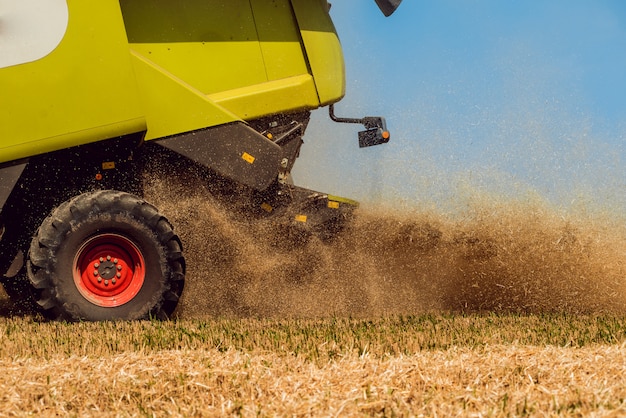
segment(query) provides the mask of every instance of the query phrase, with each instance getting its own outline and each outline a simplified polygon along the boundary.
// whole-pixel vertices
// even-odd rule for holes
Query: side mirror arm
[[[359,145],[362,148],[381,144],[389,142],[390,138],[390,134],[387,129],[384,117],[377,117],[349,118],[337,117],[334,113],[334,106],[332,103],[329,107],[329,115],[332,120],[339,123],[351,123],[364,125],[365,130],[358,133]]]

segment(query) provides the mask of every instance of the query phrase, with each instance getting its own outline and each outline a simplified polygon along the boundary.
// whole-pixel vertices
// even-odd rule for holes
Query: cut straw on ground
[[[626,415],[626,389],[623,383],[626,372],[626,318],[607,315],[587,316],[559,315],[433,314],[420,316],[388,317],[369,320],[338,318],[312,320],[228,319],[86,323],[42,323],[30,318],[5,318],[0,320],[0,416],[226,416],[621,416]]]
[[[476,350],[460,347],[386,358],[350,354],[320,366],[296,356],[267,353],[245,353],[235,350],[167,350],[149,355],[129,353],[100,357],[57,357],[49,360],[19,359],[0,361],[1,416],[31,414],[114,415],[153,415],[214,416],[228,415],[261,416],[358,416],[366,415],[437,416],[619,416],[626,413],[626,389],[623,383],[626,367],[625,346],[586,347],[577,349],[553,347],[488,346]]]

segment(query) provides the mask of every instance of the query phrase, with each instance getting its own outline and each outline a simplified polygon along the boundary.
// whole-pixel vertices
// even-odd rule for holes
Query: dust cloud
[[[360,207],[349,227],[329,243],[314,237],[305,242],[293,242],[267,223],[242,220],[231,213],[203,188],[185,181],[175,185],[171,180],[166,183],[155,181],[149,187],[148,198],[161,209],[174,225],[183,242],[187,264],[186,288],[177,312],[180,318],[218,317],[275,317],[279,318],[343,316],[362,317],[396,314],[418,314],[426,312],[626,313],[626,234],[621,223],[608,216],[563,215],[538,203],[525,201],[475,202],[454,216],[434,211],[414,211],[396,212],[380,207]]]

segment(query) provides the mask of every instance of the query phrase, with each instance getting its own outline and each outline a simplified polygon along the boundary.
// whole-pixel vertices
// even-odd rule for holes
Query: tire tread
[[[119,215],[129,216],[152,230],[157,241],[163,249],[169,275],[166,279],[166,288],[160,298],[143,317],[169,318],[176,307],[184,286],[185,264],[180,240],[167,219],[159,213],[158,209],[144,200],[128,193],[112,190],[102,190],[77,196],[61,204],[43,221],[31,243],[27,268],[30,283],[36,290],[36,300],[44,311],[44,315],[52,319],[71,319],[76,320],[85,319],[74,313],[74,307],[64,304],[59,300],[51,272],[54,268],[56,252],[63,244],[65,238],[74,228],[99,213],[108,213],[112,216]]]

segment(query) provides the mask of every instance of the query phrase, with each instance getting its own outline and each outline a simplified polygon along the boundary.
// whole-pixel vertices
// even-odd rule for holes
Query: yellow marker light
[[[245,151],[242,155],[242,159],[243,159],[247,162],[251,164],[253,164],[256,158],[246,152]]]
[[[107,161],[109,162],[103,162],[102,165],[102,169],[105,170],[115,169],[115,162],[111,161]]]
[[[295,219],[297,222],[301,222],[306,223],[307,221],[307,215],[297,215],[296,214]]]
[[[267,203],[262,203],[261,206],[261,208],[267,212],[272,212],[273,208],[272,206]]]
[[[328,201],[328,205],[327,203],[328,208],[337,209],[339,208],[339,202],[333,201]]]

